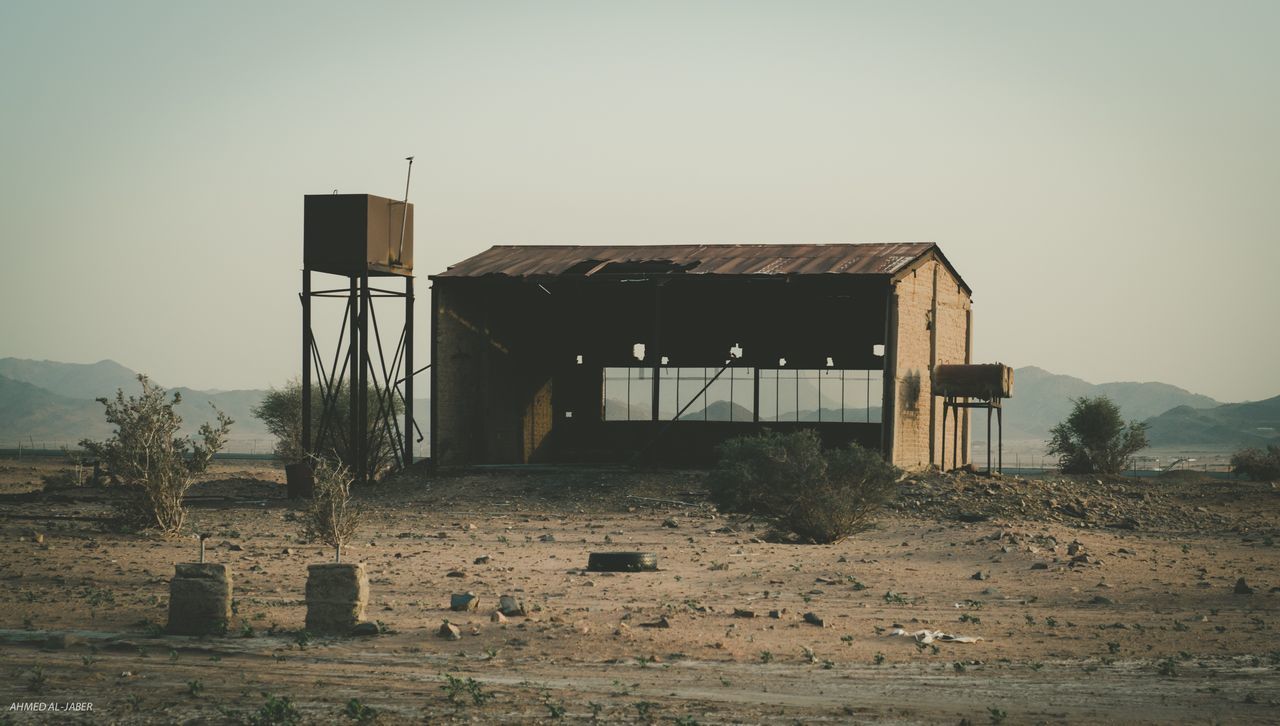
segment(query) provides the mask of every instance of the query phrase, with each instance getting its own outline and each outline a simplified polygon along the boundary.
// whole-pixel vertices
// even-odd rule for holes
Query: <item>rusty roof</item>
[[[893,275],[931,251],[935,252],[960,280],[935,243],[920,243],[809,244],[642,245],[638,246],[496,246],[456,264],[434,276],[450,278],[496,276],[518,278],[539,278],[565,276],[585,277],[597,274],[691,274],[749,276],[772,275]]]

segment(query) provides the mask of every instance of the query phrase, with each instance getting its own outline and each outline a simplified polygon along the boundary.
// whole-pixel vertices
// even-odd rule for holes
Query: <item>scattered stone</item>
[[[771,619],[781,619],[786,612],[786,608],[771,610],[768,615]]]
[[[29,530],[26,534],[26,538],[29,539],[36,544],[43,544],[44,540],[44,534],[35,530]]]
[[[1075,556],[1083,552],[1083,545],[1077,541],[1073,541],[1068,545],[1067,554],[1071,556]]]
[[[526,616],[527,612],[524,603],[509,595],[502,595],[499,600],[499,605],[498,610],[504,615],[509,617],[514,616]]]
[[[473,611],[478,609],[478,598],[473,591],[461,594],[455,594],[451,595],[450,609],[453,611]]]
[[[734,608],[733,613],[733,617],[744,618],[756,618],[756,613],[751,610],[742,609],[738,608]]]
[[[455,578],[464,578],[467,576],[465,572],[460,570],[453,570],[446,573],[446,577]]]
[[[501,611],[495,610],[490,617],[491,622],[496,623],[502,624],[508,622],[508,618]]]
[[[555,542],[556,540],[553,534],[548,533],[539,537],[540,542],[549,542],[547,543]]]
[[[363,637],[376,636],[380,634],[379,628],[375,622],[364,621],[356,624],[349,633],[353,636]]]
[[[1238,579],[1234,586],[1234,593],[1238,595],[1249,595],[1254,594],[1255,589],[1247,584],[1246,580],[1243,577]]]
[[[1101,595],[1095,595],[1089,602],[1088,604],[1109,606],[1115,604],[1113,600]]]
[[[235,543],[227,542],[226,545],[227,549],[234,552],[238,552],[243,551],[243,546],[239,544]]]
[[[678,522],[673,518],[666,518],[662,523],[661,527],[674,529],[679,527]]]
[[[837,560],[838,563],[844,563],[848,562],[847,556],[841,555]]]
[[[295,549],[286,547],[282,550],[281,555],[291,555],[295,554]]]
[[[988,579],[989,575],[984,574],[982,571],[976,571],[970,578],[974,580],[981,581]]]
[[[474,559],[473,564],[480,565],[489,564],[492,558],[488,555],[483,555]]]
[[[1045,570],[1049,569],[1048,563],[1042,562],[1036,562],[1031,565],[1031,570]]]
[[[438,631],[439,637],[454,641],[461,639],[461,630],[456,626],[445,620]]]
[[[806,612],[803,617],[804,621],[810,624],[820,627],[825,627],[825,621],[813,612]]]
[[[662,628],[664,629],[672,627],[668,618],[664,615],[655,621],[641,624],[641,627],[652,628]]]

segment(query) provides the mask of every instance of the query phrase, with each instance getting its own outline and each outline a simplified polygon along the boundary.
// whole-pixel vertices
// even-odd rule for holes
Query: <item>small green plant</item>
[[[965,613],[959,617],[960,622],[966,622],[976,624],[981,624],[981,617]]]
[[[85,601],[89,605],[91,612],[91,621],[96,620],[96,613],[98,609],[104,606],[115,606],[115,597],[112,591],[100,588],[91,588],[86,591],[85,596]]]
[[[246,720],[250,726],[292,726],[301,722],[302,715],[289,697],[283,696],[270,695],[264,692],[263,695],[268,697],[266,701],[256,712],[250,714]]]
[[[42,665],[35,665],[27,672],[27,690],[33,693],[42,693],[48,684],[48,679],[45,673]]]
[[[1171,658],[1165,658],[1157,663],[1157,673],[1162,676],[1167,677],[1177,677],[1177,662]]]
[[[543,702],[546,708],[547,708],[549,717],[556,720],[563,719],[567,712],[565,705],[561,702],[556,702],[549,699]]]
[[[240,637],[245,638],[253,638],[256,634],[255,630],[249,622],[242,622],[240,630]]]
[[[1003,723],[1007,716],[1007,712],[997,707],[988,707],[988,711],[990,722],[991,724],[996,725]]]
[[[294,638],[294,643],[301,649],[305,649],[313,641],[313,637],[311,633],[305,629],[297,632]]]
[[[875,665],[882,665],[886,659],[885,655],[881,652],[876,652],[873,657],[873,661]]]
[[[205,689],[203,682],[197,679],[187,681],[187,693],[192,697],[198,697]]]
[[[595,702],[589,702],[588,705],[591,710],[591,720],[594,722],[598,722],[602,713],[604,708],[603,704]]]
[[[769,650],[765,650],[760,652],[760,659],[762,663],[767,664],[773,661],[773,655]]]
[[[441,676],[445,679],[445,683],[442,687],[449,701],[456,705],[464,705],[468,696],[474,705],[481,706],[491,700],[493,696],[483,690],[481,684],[472,678],[461,679],[444,672]]]
[[[1045,619],[1045,625],[1051,628],[1056,628],[1058,623],[1055,617],[1050,616]]]
[[[677,726],[699,726],[699,723],[690,715],[682,715],[684,716],[679,716],[674,719],[674,724]]]
[[[658,704],[646,701],[638,701],[634,706],[640,719],[647,722],[651,719],[651,712]]]
[[[342,713],[348,718],[358,723],[365,724],[371,723],[377,720],[378,716],[378,711],[355,698],[351,698],[346,704]]]
[[[1120,643],[1116,642],[1109,642],[1105,645],[1107,645],[1109,653],[1114,654],[1118,654],[1121,648]]]
[[[967,666],[962,662],[957,661],[952,664],[953,669],[957,674],[966,672]]]

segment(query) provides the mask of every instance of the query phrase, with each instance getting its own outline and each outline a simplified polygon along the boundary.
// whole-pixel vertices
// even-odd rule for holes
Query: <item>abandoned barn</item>
[[[438,465],[648,461],[691,465],[712,461],[717,442],[761,430],[814,429],[829,446],[854,442],[881,450],[895,464],[912,470],[939,463],[942,453],[942,401],[931,393],[931,373],[937,364],[970,362],[972,342],[971,291],[935,243],[901,244],[602,246],[496,246],[432,276],[431,452]],[[960,419],[960,464],[968,463],[968,415]]]

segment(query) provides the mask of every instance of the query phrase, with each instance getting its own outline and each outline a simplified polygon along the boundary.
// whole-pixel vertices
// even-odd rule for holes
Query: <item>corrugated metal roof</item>
[[[434,277],[478,277],[482,276],[529,277],[586,276],[602,273],[641,274],[774,275],[846,275],[865,274],[892,275],[937,246],[933,243],[875,243],[796,245],[770,244],[600,246],[497,246],[454,265]]]

